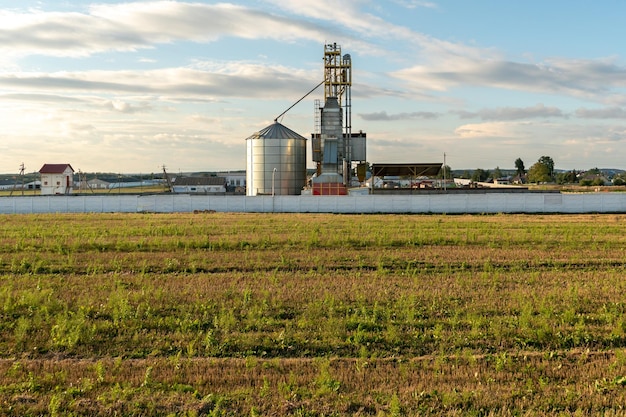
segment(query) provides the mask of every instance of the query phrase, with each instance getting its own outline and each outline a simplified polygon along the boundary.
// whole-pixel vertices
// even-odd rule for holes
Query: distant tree
[[[556,175],[556,180],[557,184],[573,184],[578,182],[577,172],[574,170],[566,172],[560,173]]]
[[[552,158],[548,156],[541,156],[538,161],[538,163],[545,165],[547,167],[550,179],[547,181],[552,181],[554,178],[554,162]]]
[[[521,178],[523,177],[526,172],[525,169],[524,163],[521,158],[517,158],[515,161],[516,174]]]
[[[498,165],[493,172],[493,176],[491,176],[495,179],[501,178],[502,177],[502,173]]]
[[[558,174],[557,174],[555,179],[556,183],[561,185],[564,184],[568,184],[569,182],[567,179],[567,174],[569,173],[560,173]]]
[[[549,182],[551,181],[550,171],[548,166],[540,162],[535,162],[528,171],[528,181],[532,183]]]
[[[466,179],[470,179],[471,177],[471,175],[468,170],[465,170],[460,177],[461,178]]]
[[[490,172],[489,170],[485,170],[478,168],[473,173],[471,179],[475,182],[482,182],[486,181],[489,177],[490,176]]]

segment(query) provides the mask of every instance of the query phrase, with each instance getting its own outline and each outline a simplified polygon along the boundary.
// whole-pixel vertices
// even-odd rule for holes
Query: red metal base
[[[312,195],[347,195],[347,189],[345,185],[341,183],[312,183]]]

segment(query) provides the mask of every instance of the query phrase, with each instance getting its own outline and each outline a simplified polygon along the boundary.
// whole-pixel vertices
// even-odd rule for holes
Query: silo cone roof
[[[278,122],[276,122],[271,125],[253,134],[246,139],[302,139],[306,140],[306,138],[302,136]]]

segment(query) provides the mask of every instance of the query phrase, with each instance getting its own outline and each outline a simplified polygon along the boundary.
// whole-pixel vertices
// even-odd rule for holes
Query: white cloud
[[[205,63],[211,71],[189,68],[170,68],[141,71],[122,70],[118,71],[86,71],[43,73],[26,72],[16,73],[0,73],[0,87],[18,92],[28,92],[40,94],[44,91],[72,93],[76,94],[85,93],[154,95],[167,96],[173,100],[198,98],[204,100],[210,100],[216,97],[278,98],[296,97],[317,83],[316,73],[282,66],[268,66],[252,63],[232,62],[223,64]]]
[[[520,126],[516,123],[498,122],[493,122],[489,123],[483,123],[467,124],[460,126],[455,129],[455,134],[462,138],[504,138],[521,137],[521,136],[517,129]]]
[[[332,34],[333,38],[345,39],[341,43],[345,47],[362,55],[389,55],[387,48],[378,46],[381,40],[393,39],[414,42],[421,36],[407,27],[393,24],[372,13],[365,12],[365,7],[369,2],[361,0],[343,0],[339,8],[336,0],[318,0],[314,1],[306,0],[265,0],[266,3],[272,4],[282,11],[290,13],[296,16],[326,22],[326,30],[321,31],[322,38],[310,38],[314,40],[332,41],[327,37]]]
[[[511,120],[520,120],[538,118],[563,118],[567,117],[558,107],[547,107],[541,103],[531,107],[502,107],[491,109],[482,109],[476,112],[461,111],[457,112],[452,112],[459,115],[459,117],[463,119],[472,118],[480,118],[483,120],[498,120],[502,121]]]
[[[414,0],[393,0],[393,2],[398,4],[409,9],[422,8],[428,8],[435,9],[438,7],[436,3],[430,1]]]
[[[439,117],[438,113],[430,112],[405,112],[392,114],[388,114],[385,110],[380,112],[359,114],[359,117],[364,120],[371,121],[387,121],[410,120],[422,120],[435,119]]]
[[[152,110],[152,106],[148,103],[142,103],[136,104],[126,101],[117,99],[115,100],[107,101],[104,103],[104,107],[113,111],[123,113],[130,114],[139,112],[143,112]]]
[[[575,113],[577,117],[585,119],[626,119],[626,110],[620,107],[611,107],[607,108],[593,109],[581,108],[577,109]]]
[[[496,88],[521,91],[556,94],[604,102],[615,99],[615,95],[624,97],[620,89],[626,87],[626,67],[618,65],[610,60],[576,60],[554,59],[540,64],[515,62],[491,58],[477,59],[473,57],[452,54],[447,51],[442,55],[430,55],[433,62],[428,65],[419,65],[391,72],[391,75],[406,82],[409,87],[416,90],[426,90],[447,91],[459,86],[472,86]]]
[[[201,42],[208,42],[229,36],[251,39],[271,39],[281,41],[292,41],[298,39],[324,39],[324,30],[308,22],[230,4],[208,4],[167,1],[142,2],[93,5],[87,13],[30,11],[25,12],[0,11],[0,51],[15,56],[24,56],[33,54],[52,55],[59,57],[82,57],[106,51],[133,51],[162,43],[169,43],[182,40]]]
[[[37,102],[38,103],[79,103],[84,102],[84,100],[76,97],[71,97],[53,94],[27,93],[9,93],[0,95],[0,100],[5,101],[9,101],[31,103]]]

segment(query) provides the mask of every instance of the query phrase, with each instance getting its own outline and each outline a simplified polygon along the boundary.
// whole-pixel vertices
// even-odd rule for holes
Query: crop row
[[[169,355],[181,350],[191,352],[191,356],[287,356],[294,357],[327,355],[356,356],[364,349],[378,356],[428,354],[440,351],[454,352],[461,348],[485,353],[505,349],[534,349],[607,348],[626,347],[626,303],[623,298],[626,287],[621,273],[612,271],[577,272],[575,281],[569,272],[541,272],[534,275],[516,272],[458,272],[451,276],[444,274],[394,274],[377,271],[350,273],[264,271],[256,274],[235,273],[152,275],[94,274],[87,276],[77,275],[5,276],[0,292],[0,302],[2,318],[0,348],[4,356],[25,352],[60,353],[84,356],[132,356]]]
[[[466,353],[454,356],[437,355],[410,359],[384,359],[366,358],[344,359],[189,359],[177,355],[169,358],[136,360],[117,358],[94,360],[73,360],[69,359],[0,361],[0,374],[4,375],[0,398],[5,413],[15,415],[203,415],[220,416],[257,415],[314,416],[369,415],[387,416],[416,415],[620,415],[621,405],[626,404],[626,355],[621,351],[596,354],[585,351],[573,351],[568,353],[548,352],[544,354],[488,354],[477,357]]]

